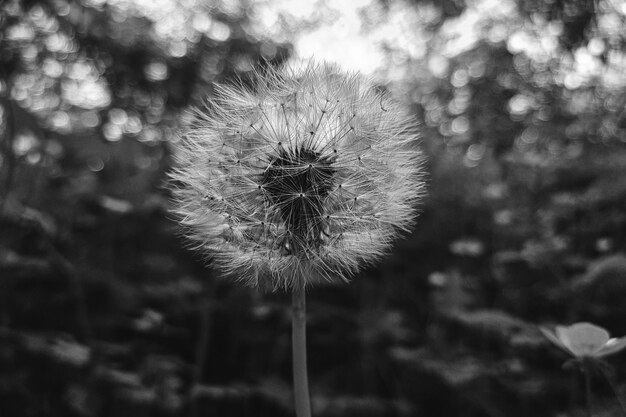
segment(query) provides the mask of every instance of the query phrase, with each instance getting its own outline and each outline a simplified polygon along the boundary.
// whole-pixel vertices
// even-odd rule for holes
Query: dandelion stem
[[[306,349],[306,312],[305,291],[304,284],[294,287],[292,301],[292,344],[293,366],[294,393],[296,413],[296,417],[311,417],[311,412],[308,383]]]

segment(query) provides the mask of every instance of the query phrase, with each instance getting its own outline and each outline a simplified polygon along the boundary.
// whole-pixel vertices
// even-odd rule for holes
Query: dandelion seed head
[[[422,156],[417,145],[416,131],[400,106],[356,74],[345,74],[333,65],[308,63],[300,68],[269,69],[257,75],[255,90],[238,84],[217,86],[217,96],[203,109],[196,111],[196,122],[183,133],[175,151],[175,166],[171,173],[174,209],[190,242],[226,274],[250,285],[286,289],[323,280],[347,279],[363,267],[380,259],[400,232],[409,230],[416,215],[416,206],[424,192]]]

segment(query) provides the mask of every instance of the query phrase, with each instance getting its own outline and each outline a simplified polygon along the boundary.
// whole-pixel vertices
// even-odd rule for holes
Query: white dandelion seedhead
[[[257,84],[254,90],[241,85],[217,87],[217,95],[205,109],[198,111],[196,123],[183,134],[175,153],[176,163],[171,175],[175,209],[188,237],[224,272],[251,285],[291,288],[321,279],[344,279],[382,256],[399,232],[408,230],[416,214],[416,204],[423,194],[424,185],[421,154],[416,145],[416,135],[400,107],[385,94],[377,91],[356,74],[345,74],[332,65],[309,63],[299,69],[267,70],[256,77]]]

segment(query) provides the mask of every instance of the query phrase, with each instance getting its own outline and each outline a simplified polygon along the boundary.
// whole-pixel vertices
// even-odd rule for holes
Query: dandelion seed
[[[185,132],[176,151],[176,163],[172,174],[175,212],[179,215],[187,235],[200,251],[213,259],[213,263],[225,273],[250,285],[289,289],[304,286],[320,280],[347,279],[364,266],[377,260],[386,252],[399,233],[410,229],[416,214],[416,206],[424,192],[422,157],[416,143],[416,134],[400,106],[378,91],[357,75],[343,73],[334,66],[309,64],[299,69],[268,70],[258,74],[255,90],[242,86],[217,86],[217,96],[206,108],[197,111],[197,122]]]

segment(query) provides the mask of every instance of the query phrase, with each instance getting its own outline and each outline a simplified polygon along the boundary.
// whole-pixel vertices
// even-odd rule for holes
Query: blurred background
[[[168,211],[168,193],[164,186],[176,129],[189,120],[188,108],[211,98],[214,83],[250,79],[251,69],[311,56],[366,74],[410,108],[421,128],[423,148],[428,157],[429,192],[415,231],[395,245],[393,255],[345,285],[315,287],[309,294],[309,363],[314,416],[410,416],[585,416],[584,386],[579,371],[561,368],[568,358],[544,339],[536,327],[590,320],[620,337],[626,334],[626,0],[359,0],[355,1],[147,0],[7,0],[0,3],[0,416],[292,416],[289,295],[281,293],[264,294],[219,279],[198,255],[186,250]],[[626,353],[608,358],[610,373],[591,376],[593,416],[624,415],[619,401],[626,401]]]

